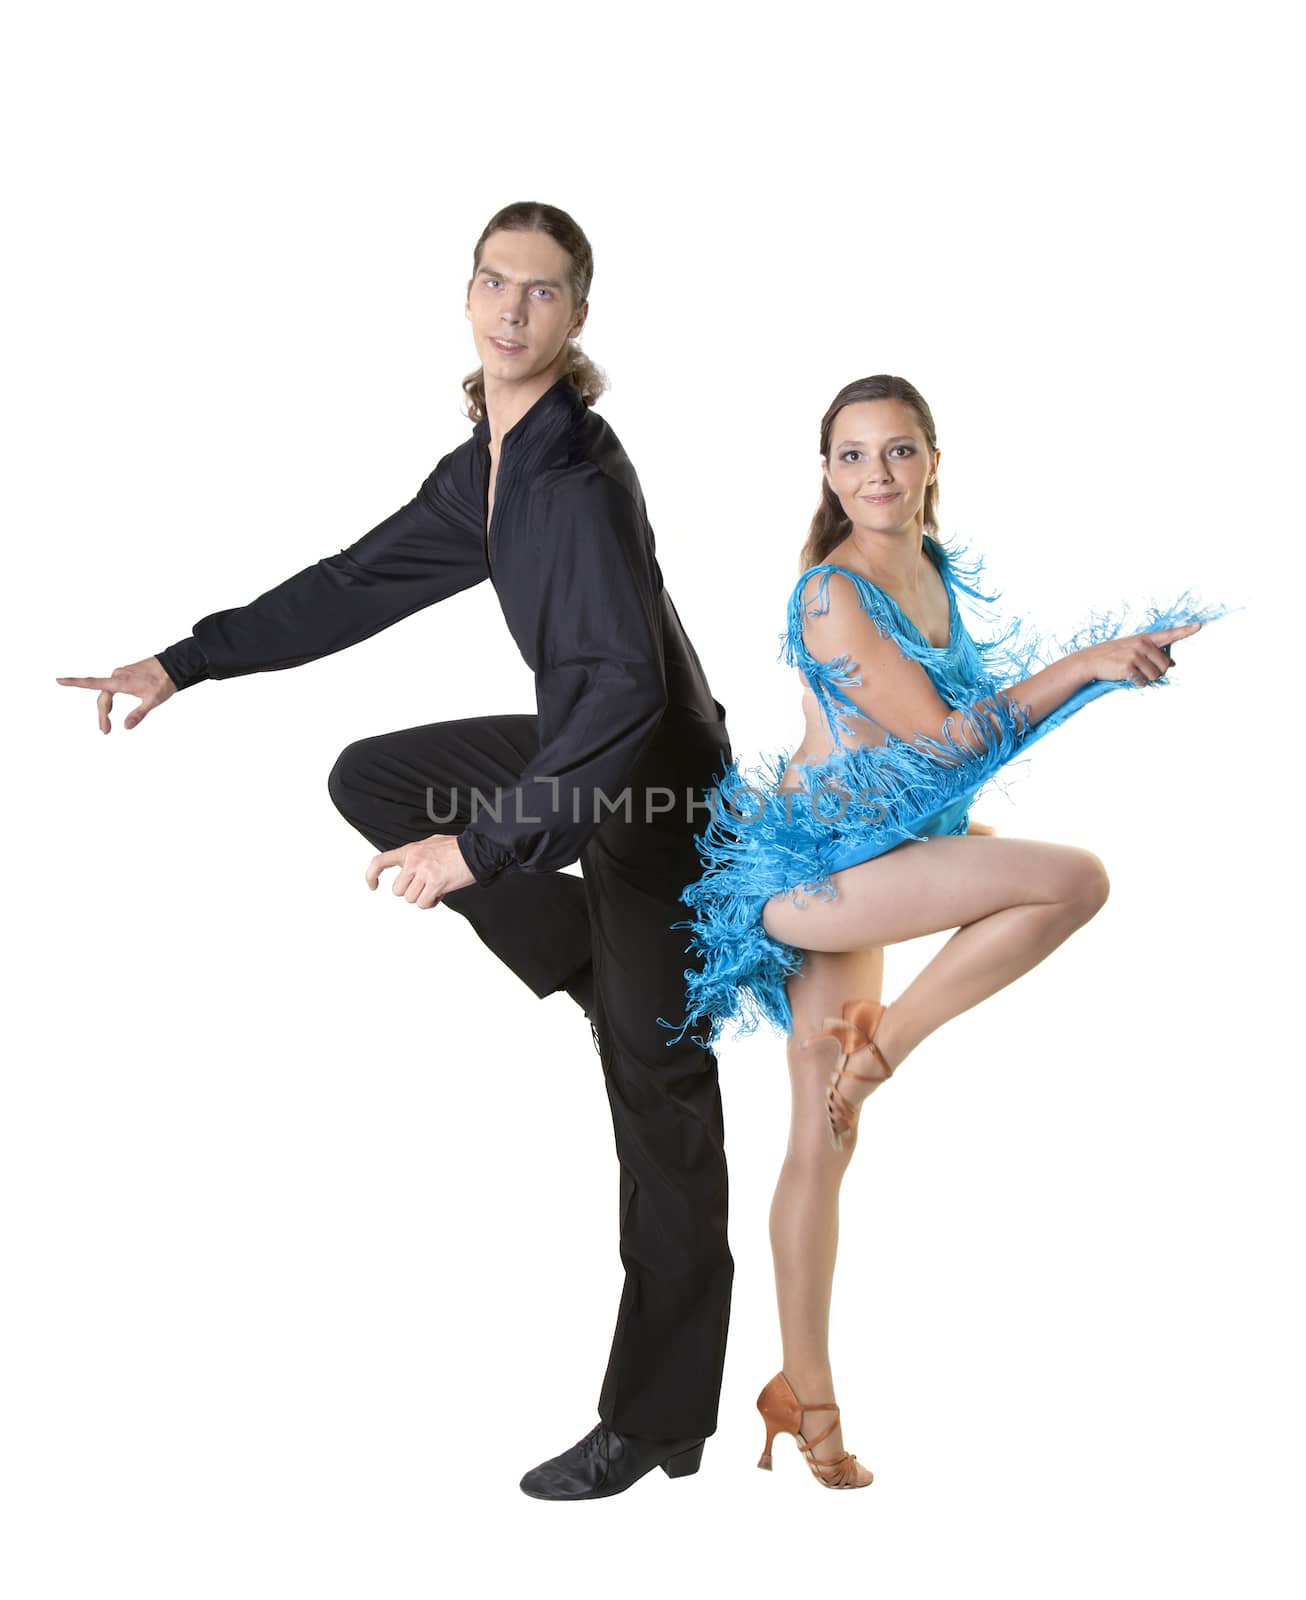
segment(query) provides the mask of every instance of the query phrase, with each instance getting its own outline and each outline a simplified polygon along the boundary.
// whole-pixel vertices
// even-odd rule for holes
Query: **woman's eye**
[[[894,447],[895,451],[901,451],[908,455],[911,455],[915,453],[914,448],[909,445],[898,445],[900,446]]]
[[[861,452],[854,450],[849,450],[841,454],[840,459],[845,462],[860,458]]]

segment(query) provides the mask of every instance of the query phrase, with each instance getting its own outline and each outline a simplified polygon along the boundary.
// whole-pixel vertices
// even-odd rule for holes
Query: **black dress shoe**
[[[576,1500],[602,1498],[621,1493],[658,1465],[672,1479],[698,1472],[705,1439],[656,1440],[621,1434],[600,1422],[589,1434],[570,1449],[528,1471],[519,1485],[528,1496],[549,1500]]]

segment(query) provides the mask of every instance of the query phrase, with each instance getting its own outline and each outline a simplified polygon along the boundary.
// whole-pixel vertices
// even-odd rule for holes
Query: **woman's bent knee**
[[[1076,869],[1073,875],[1069,897],[1086,921],[1098,912],[1106,902],[1110,891],[1110,880],[1103,862],[1091,851],[1080,849],[1076,851]]]

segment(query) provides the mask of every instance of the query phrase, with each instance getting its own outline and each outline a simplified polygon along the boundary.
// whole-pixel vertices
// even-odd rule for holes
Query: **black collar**
[[[562,375],[502,437],[501,443],[541,440],[569,427],[585,409],[585,403],[570,375]],[[490,425],[488,416],[484,416],[475,423],[473,437],[479,444],[488,445],[490,441]]]

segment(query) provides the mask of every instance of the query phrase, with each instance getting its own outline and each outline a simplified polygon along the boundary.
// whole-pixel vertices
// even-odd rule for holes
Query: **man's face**
[[[466,311],[480,362],[487,378],[508,383],[528,381],[554,369],[562,371],[567,341],[582,328],[588,307],[574,308],[568,279],[570,262],[566,251],[546,233],[535,231],[499,230],[489,236],[482,247],[480,263],[468,288]]]

